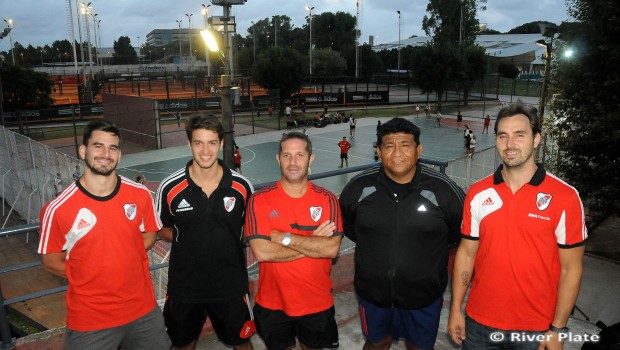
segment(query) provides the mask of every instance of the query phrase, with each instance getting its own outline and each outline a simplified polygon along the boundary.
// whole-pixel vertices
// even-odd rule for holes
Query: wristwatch
[[[288,233],[285,233],[284,237],[281,242],[281,245],[285,247],[288,247],[290,245],[291,241],[291,233],[287,232]]]
[[[564,335],[568,334],[569,330],[569,328],[568,327],[564,327],[560,328],[556,327],[551,323],[549,326],[549,330],[558,334],[562,334]]]

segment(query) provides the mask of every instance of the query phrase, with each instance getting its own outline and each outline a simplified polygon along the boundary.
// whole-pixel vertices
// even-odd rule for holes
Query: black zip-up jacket
[[[345,187],[340,197],[345,235],[356,243],[355,256],[355,276],[354,281],[356,292],[364,299],[380,307],[395,307],[405,309],[419,309],[430,305],[442,296],[448,281],[447,266],[449,245],[459,241],[465,192],[445,175],[418,164],[413,180],[406,186],[406,190],[397,197],[391,189],[389,182],[382,166],[370,169],[356,176]]]

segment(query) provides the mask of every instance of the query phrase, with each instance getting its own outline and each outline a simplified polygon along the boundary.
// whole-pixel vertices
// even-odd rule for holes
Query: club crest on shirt
[[[125,216],[126,216],[128,220],[132,220],[136,217],[137,209],[137,205],[135,204],[126,204],[122,207],[124,208]]]
[[[537,195],[536,202],[536,206],[537,206],[539,210],[544,210],[549,206],[552,199],[553,198],[551,194],[542,193],[538,193]]]
[[[317,221],[320,220],[322,213],[322,207],[309,207],[311,219],[315,222],[319,222]]]
[[[227,212],[231,212],[232,211],[234,207],[236,202],[236,198],[234,197],[225,197],[223,198],[225,209]]]

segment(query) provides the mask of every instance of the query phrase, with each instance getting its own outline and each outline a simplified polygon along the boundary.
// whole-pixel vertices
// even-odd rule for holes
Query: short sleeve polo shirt
[[[540,164],[531,181],[513,194],[501,175],[502,166],[492,175],[471,186],[465,199],[462,229],[463,238],[480,241],[475,263],[475,271],[466,309],[468,315],[478,322],[490,327],[508,330],[546,330],[554,317],[560,272],[559,249],[568,249],[582,245],[587,237],[583,207],[576,189],[546,171]]]

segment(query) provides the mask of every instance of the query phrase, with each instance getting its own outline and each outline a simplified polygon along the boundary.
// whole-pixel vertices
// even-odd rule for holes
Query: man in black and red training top
[[[223,127],[214,115],[196,114],[186,122],[186,131],[193,158],[186,166],[163,180],[157,192],[157,210],[164,227],[158,232],[161,238],[172,243],[171,248],[168,289],[164,312],[167,330],[175,348],[195,349],[196,343],[207,317],[209,317],[217,336],[223,343],[236,349],[251,349],[250,337],[255,331],[248,295],[248,279],[242,232],[246,202],[254,189],[247,179],[229,169],[217,157],[223,143]]]

